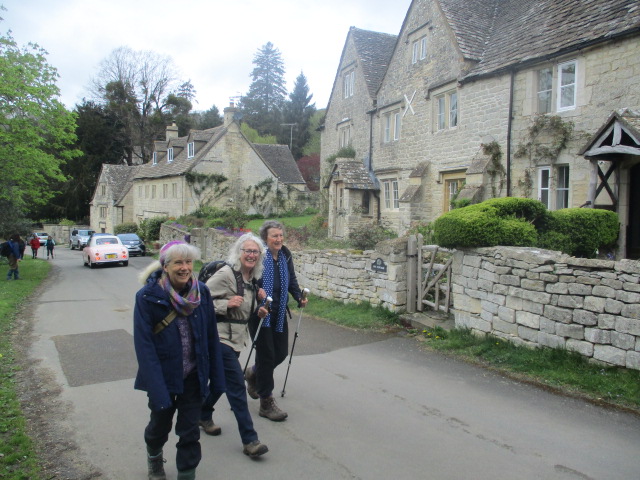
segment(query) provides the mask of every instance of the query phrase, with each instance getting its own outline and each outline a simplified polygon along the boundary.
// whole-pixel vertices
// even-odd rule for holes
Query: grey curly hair
[[[240,258],[241,250],[246,242],[251,241],[256,244],[260,253],[255,266],[252,272],[252,276],[256,279],[261,278],[263,269],[263,262],[265,254],[265,248],[263,242],[257,236],[252,233],[247,233],[240,236],[231,247],[228,255],[227,262],[234,270],[239,271],[241,266]]]

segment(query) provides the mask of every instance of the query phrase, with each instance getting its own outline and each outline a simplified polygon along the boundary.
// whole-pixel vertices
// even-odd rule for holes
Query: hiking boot
[[[215,436],[217,436],[221,434],[221,427],[217,425],[212,421],[214,420],[200,420],[199,422],[199,426],[203,428],[204,432],[208,435]]]
[[[280,409],[277,405],[273,396],[266,398],[261,398],[260,403],[259,416],[267,418],[273,421],[281,421],[285,420],[288,416],[288,414]]]
[[[256,375],[252,366],[246,370],[244,377],[247,383],[247,392],[251,398],[256,399],[260,398],[257,392],[257,386]]]
[[[155,456],[151,456],[147,455],[148,471],[148,480],[166,480],[166,477],[164,469],[164,464],[166,461],[163,457],[162,452]]]
[[[259,440],[255,440],[248,444],[243,444],[243,453],[248,456],[252,458],[257,457],[264,454],[268,452],[268,447],[264,444],[262,444]]]
[[[195,468],[193,469],[182,471],[178,471],[177,480],[195,480],[196,476],[195,474],[196,470]]]

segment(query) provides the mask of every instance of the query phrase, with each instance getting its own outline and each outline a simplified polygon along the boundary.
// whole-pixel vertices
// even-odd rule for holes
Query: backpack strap
[[[154,335],[159,333],[165,328],[175,319],[177,315],[176,311],[172,309],[172,311],[162,320],[155,325],[153,331]]]
[[[237,295],[244,297],[244,281],[241,272],[235,270],[231,267],[230,267],[236,279]]]

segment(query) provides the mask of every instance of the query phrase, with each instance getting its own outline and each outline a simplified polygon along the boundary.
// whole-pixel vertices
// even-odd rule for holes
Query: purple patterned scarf
[[[164,272],[163,272],[159,281],[160,286],[169,294],[170,300],[173,307],[175,309],[179,316],[187,317],[200,305],[201,297],[199,287],[199,282],[192,276],[187,285],[189,289],[186,295],[183,296],[176,292],[170,282],[168,275]]]

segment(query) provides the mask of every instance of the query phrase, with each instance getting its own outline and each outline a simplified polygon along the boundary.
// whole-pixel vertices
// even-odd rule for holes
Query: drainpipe
[[[510,73],[510,90],[509,95],[508,118],[507,138],[506,167],[506,196],[511,197],[511,146],[512,130],[513,108],[514,85],[515,79],[515,71],[512,69]]]
[[[370,114],[370,123],[369,146],[369,173],[373,173],[373,160],[372,156],[373,152],[373,119],[377,109],[374,103],[374,108],[368,112],[366,112]],[[380,196],[372,190],[374,197],[376,201],[377,221],[378,225],[380,223],[381,215],[381,208],[380,210],[381,201]]]

